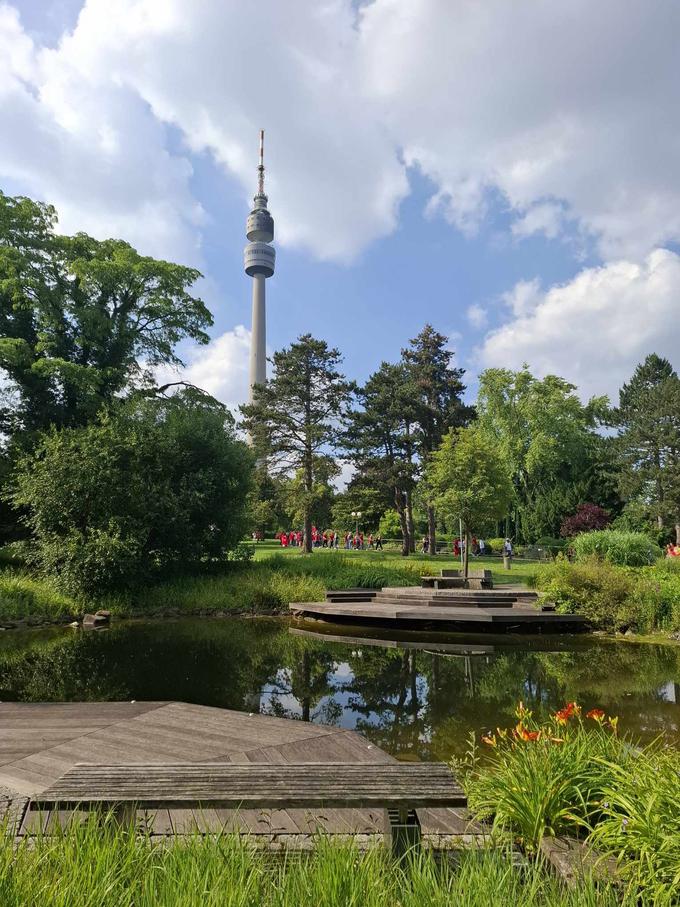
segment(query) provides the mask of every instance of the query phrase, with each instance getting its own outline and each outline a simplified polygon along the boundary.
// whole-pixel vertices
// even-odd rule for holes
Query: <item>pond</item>
[[[456,635],[381,637],[379,631],[348,629],[303,632],[281,619],[193,620],[118,623],[107,630],[85,632],[66,628],[35,631],[7,631],[0,636],[0,700],[28,701],[178,700],[326,723],[358,730],[375,744],[401,759],[438,760],[466,750],[468,734],[514,723],[513,710],[520,698],[538,712],[548,713],[574,698],[586,708],[598,706],[619,717],[621,728],[646,741],[663,732],[674,745],[680,746],[680,647],[620,642],[585,636],[475,637]]]

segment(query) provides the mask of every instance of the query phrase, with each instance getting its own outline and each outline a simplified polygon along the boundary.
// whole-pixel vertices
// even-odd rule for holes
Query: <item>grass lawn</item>
[[[325,549],[315,549],[310,558],[321,556],[328,557],[339,555],[349,563],[358,565],[400,567],[407,566],[424,574],[438,573],[440,569],[452,569],[461,567],[461,561],[450,553],[442,553],[432,557],[417,553],[404,558],[396,546],[382,551],[365,550],[359,551],[340,549],[336,552]],[[533,576],[541,566],[539,561],[514,558],[511,571],[504,570],[501,556],[471,557],[470,562],[470,569],[491,569],[495,584],[526,584],[528,577]],[[293,547],[283,548],[279,542],[267,540],[254,545],[255,561],[265,561],[274,555],[296,558],[302,561],[305,557],[300,549]]]
[[[254,546],[255,556],[253,562],[225,564],[223,569],[199,575],[182,576],[150,586],[104,596],[97,601],[79,600],[62,592],[52,578],[35,576],[10,562],[0,566],[0,620],[34,619],[39,621],[72,619],[86,612],[106,607],[116,615],[209,614],[222,612],[287,613],[289,602],[310,602],[323,600],[326,590],[356,587],[377,589],[386,586],[420,586],[420,574],[436,574],[443,568],[460,567],[459,561],[447,553],[431,557],[416,554],[404,559],[396,548],[381,552],[316,549],[311,555],[305,555],[297,548],[282,548],[278,542],[263,542]],[[472,558],[471,568],[491,568],[495,584],[524,584],[539,567],[538,562],[515,560],[511,571],[504,570],[501,557]]]

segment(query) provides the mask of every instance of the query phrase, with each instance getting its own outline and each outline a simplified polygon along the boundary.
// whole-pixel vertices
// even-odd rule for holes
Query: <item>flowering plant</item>
[[[607,715],[602,708],[593,708],[584,715],[578,702],[569,702],[542,721],[535,719],[532,710],[520,702],[515,711],[516,724],[508,728],[497,728],[482,735],[483,759],[475,746],[467,759],[455,764],[454,768],[460,773],[467,788],[470,806],[479,818],[492,819],[494,828],[509,830],[529,849],[536,848],[544,834],[578,833],[602,810],[603,788],[610,780],[611,770],[607,765],[624,763],[629,757],[630,747],[618,737],[618,719]]]

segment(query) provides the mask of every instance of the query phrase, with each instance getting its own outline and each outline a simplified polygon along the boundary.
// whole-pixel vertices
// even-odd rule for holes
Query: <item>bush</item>
[[[87,427],[55,431],[44,437],[35,454],[21,463],[13,503],[28,510],[27,522],[34,536],[34,561],[43,574],[52,577],[62,590],[75,595],[100,595],[110,590],[131,589],[159,576],[197,566],[204,559],[221,558],[241,540],[244,528],[246,495],[249,487],[251,458],[246,446],[235,438],[232,419],[217,402],[185,393],[168,400],[147,400],[128,403]]]
[[[561,525],[560,531],[560,535],[565,538],[570,538],[580,533],[601,530],[608,526],[611,521],[610,515],[607,511],[595,504],[589,503],[585,503],[578,506],[575,514],[564,519]]]
[[[680,628],[680,569],[661,560],[655,567],[635,568],[619,567],[593,556],[572,564],[560,557],[528,580],[540,592],[543,599],[555,603],[560,612],[580,614],[587,618],[594,627],[608,631],[633,629],[639,632],[649,632],[653,630],[671,630]]]
[[[637,567],[651,565],[659,558],[661,552],[648,536],[642,533],[617,530],[601,530],[581,534],[574,539],[573,546],[577,561],[588,557],[595,556],[616,565]]]

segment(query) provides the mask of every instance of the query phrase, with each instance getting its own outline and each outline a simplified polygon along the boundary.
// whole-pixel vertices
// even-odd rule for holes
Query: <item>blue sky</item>
[[[482,6],[459,0],[264,0],[257,4],[211,0],[192,5],[176,0],[0,0],[0,109],[6,129],[0,153],[0,188],[49,200],[58,206],[63,230],[122,236],[147,253],[197,265],[207,276],[200,289],[216,317],[209,349],[185,348],[188,377],[232,404],[246,395],[250,286],[242,270],[245,219],[256,182],[257,129],[266,128],[267,189],[277,228],[277,274],[268,283],[268,347],[276,350],[307,330],[341,349],[348,375],[362,380],[384,359],[392,360],[427,321],[448,336],[472,388],[482,367],[530,365],[538,375],[556,371],[576,383],[582,395],[614,392],[640,359],[653,350],[673,358],[680,343],[680,255],[680,118],[675,93],[679,78],[680,7],[660,0],[631,0],[623,13],[615,0],[565,2],[488,0]]]

